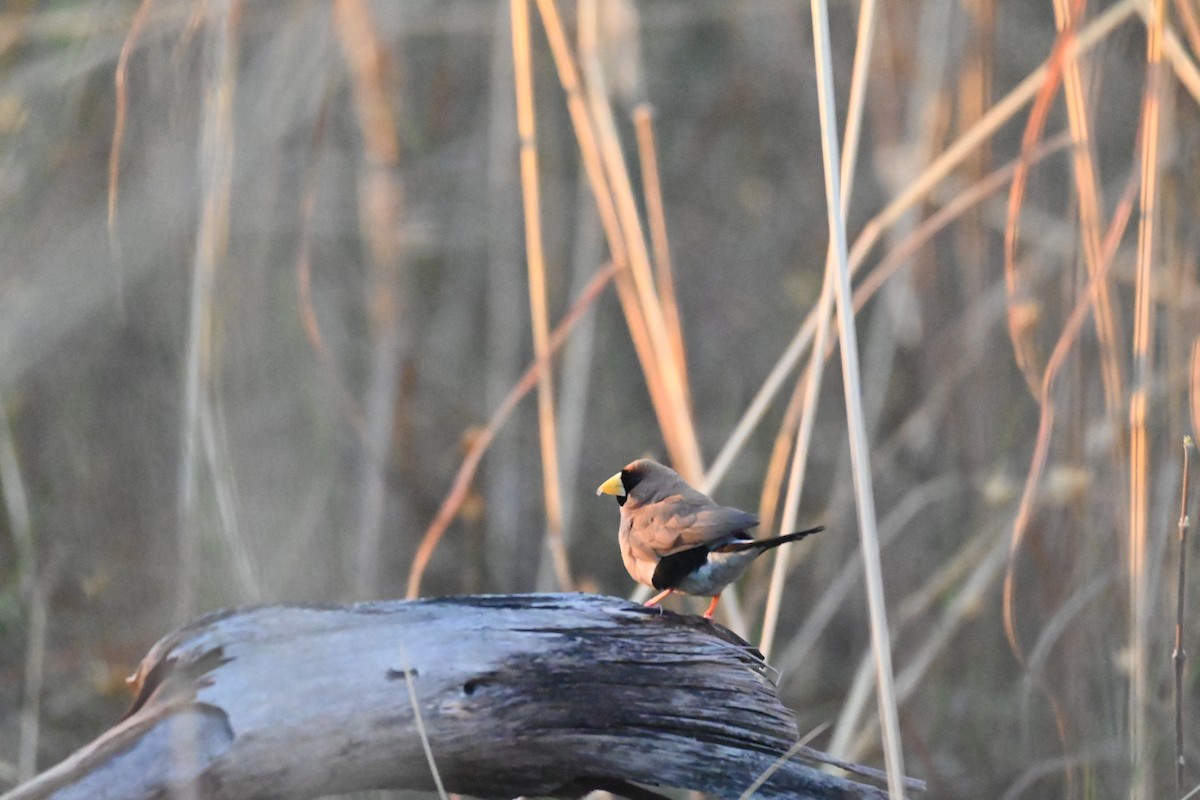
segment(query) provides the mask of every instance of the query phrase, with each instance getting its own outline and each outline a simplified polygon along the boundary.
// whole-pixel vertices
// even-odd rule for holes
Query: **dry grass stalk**
[[[1154,304],[1152,300],[1155,254],[1155,227],[1158,197],[1158,160],[1160,105],[1165,81],[1162,59],[1162,41],[1166,0],[1154,0],[1152,13],[1147,22],[1147,71],[1141,122],[1141,172],[1133,350],[1133,377],[1129,410],[1130,438],[1129,530],[1128,557],[1130,603],[1129,626],[1130,667],[1129,716],[1129,737],[1131,764],[1131,798],[1145,800],[1153,795],[1151,767],[1152,744],[1147,730],[1150,695],[1148,669],[1149,577],[1146,573],[1147,530],[1150,498],[1149,473],[1150,466],[1149,435],[1147,429],[1154,354]]]
[[[892,201],[872,220],[881,230],[873,231],[870,238],[866,226],[851,251],[852,263],[860,248],[869,250],[888,225],[931,191],[934,185],[940,181],[1017,114],[1024,105],[1032,100],[1043,85],[1050,68],[1048,62],[1034,70],[998,102],[974,125],[955,140],[932,163],[928,165],[906,191]],[[1076,33],[1073,42],[1067,46],[1064,56],[1079,58],[1102,42],[1121,24],[1137,12],[1140,0],[1121,0],[1097,16],[1087,25]]]
[[[567,336],[583,314],[597,299],[615,274],[615,267],[610,263],[600,269],[577,299],[561,318],[551,335],[545,357],[532,363],[493,414],[487,425],[471,438],[470,445],[447,494],[425,532],[414,556],[410,569],[406,593],[408,600],[420,597],[421,581],[439,541],[465,501],[479,464],[488,447],[519,402],[536,384],[537,376],[565,341]]]
[[[1138,184],[1131,180],[1117,209],[1105,239],[1101,265],[1103,269],[1091,278],[1088,286],[1065,324],[1043,374],[1039,398],[1040,418],[1033,452],[1010,538],[1009,558],[1003,589],[1003,625],[1010,647],[1019,663],[1025,664],[1025,656],[1018,632],[1015,607],[1016,557],[1020,550],[1026,530],[1033,514],[1035,494],[1047,461],[1055,414],[1053,391],[1055,379],[1077,339],[1080,329],[1095,299],[1095,289],[1106,274],[1132,213],[1132,196]]]
[[[956,195],[952,200],[924,221],[886,255],[856,287],[854,294],[854,307],[857,314],[889,278],[938,233],[973,207],[1001,189],[1011,178],[1022,157],[1036,162],[1060,151],[1072,143],[1068,134],[1061,134],[1039,145],[1031,152],[997,169],[972,186]],[[796,426],[799,417],[804,384],[803,378],[797,385],[784,416],[769,465],[760,506],[760,516],[764,519],[773,519],[778,493],[773,487],[779,483],[791,440],[784,435]],[[822,361],[832,357],[834,341],[830,341],[823,350]],[[784,663],[793,663],[798,660],[789,645],[788,655],[783,658]]]
[[[752,434],[789,374],[812,341],[816,325],[816,308],[809,313],[758,389],[754,397],[741,416],[697,487],[705,493],[711,493],[721,481]]]
[[[1064,59],[1062,76],[1069,124],[1075,144],[1073,151],[1075,180],[1084,260],[1089,277],[1099,272],[1102,253],[1103,204],[1096,178],[1091,131],[1079,58],[1071,56]],[[1106,406],[1110,418],[1116,425],[1123,393],[1123,378],[1121,370],[1117,312],[1113,304],[1107,280],[1098,284],[1093,318],[1100,349],[1100,359]],[[1054,0],[1056,24],[1061,36],[1071,39],[1086,7],[1086,0]]]
[[[686,480],[695,481],[703,474],[703,465],[689,405],[684,369],[674,356],[662,302],[657,293],[642,225],[599,61],[593,57],[580,62],[585,76],[590,108],[600,154],[612,192],[629,259],[626,264],[650,346],[665,405],[659,412],[660,422],[666,421],[673,438],[672,463]],[[553,0],[539,0],[539,5],[554,6]]]
[[[890,251],[859,283],[854,292],[854,309],[858,313],[895,272],[907,263],[912,256],[938,233],[975,206],[1002,188],[1011,178],[1022,158],[1037,162],[1058,152],[1071,144],[1069,134],[1061,134],[1040,144],[1032,151],[995,170],[975,184],[960,192],[949,202],[919,225]],[[778,489],[791,445],[790,431],[798,424],[804,392],[805,378],[797,383],[775,441],[760,502],[760,518],[773,519],[778,496]],[[809,335],[797,338],[802,345],[807,345],[812,335],[813,311],[799,333]],[[823,350],[822,361],[831,358],[836,340],[831,340]],[[781,659],[787,664],[797,661],[789,645],[788,654]]]
[[[1008,221],[1005,231],[1004,268],[1009,299],[1008,327],[1017,366],[1024,376],[1030,391],[1036,398],[1041,381],[1039,360],[1035,337],[1040,310],[1033,298],[1034,294],[1023,285],[1017,262],[1017,250],[1020,216],[1029,170],[1028,163],[1021,161],[1013,178],[1009,196]],[[1073,27],[1067,26],[1060,31],[1047,62],[1047,70],[1033,105],[1022,137],[1021,148],[1023,152],[1030,150],[1040,139],[1061,78],[1067,50],[1073,37]]]
[[[45,681],[45,663],[49,616],[47,599],[41,581],[35,578],[30,583],[27,597],[28,611],[26,652],[23,665],[24,677],[20,715],[18,752],[15,778],[19,782],[31,779],[38,771],[38,752],[40,741],[42,694]]]
[[[760,774],[739,796],[738,800],[751,800],[756,792],[775,772],[799,753],[807,749],[808,743],[821,733],[828,727],[828,723],[823,723],[804,735],[791,747],[776,759],[774,763]]]
[[[586,173],[595,198],[601,221],[617,273],[615,281],[619,299],[647,386],[671,459],[684,475],[689,468],[687,452],[692,449],[698,455],[694,432],[689,435],[684,431],[690,429],[690,413],[674,399],[660,363],[661,345],[657,343],[629,266],[632,245],[627,242],[627,232],[611,183],[613,175],[608,171],[614,158],[604,158],[597,124],[584,99],[577,64],[567,40],[560,16],[553,0],[537,0],[537,5],[560,80],[566,95],[568,109]],[[607,109],[607,100],[602,98],[601,108]],[[631,194],[626,200],[626,209],[631,205]],[[626,191],[628,195],[628,180],[626,175]],[[641,251],[646,253],[643,241]]]
[[[1200,53],[1200,20],[1190,0],[1174,0],[1173,4],[1181,21],[1190,46],[1193,52]]]
[[[832,240],[827,249],[823,286],[818,302],[815,340],[804,387],[803,404],[779,533],[787,533],[796,528],[801,494],[807,462],[807,455],[813,432],[825,361],[823,354],[829,337],[837,267],[835,247]],[[841,200],[840,211],[843,227],[849,207],[860,141],[875,27],[876,5],[875,0],[864,0],[861,4],[846,124],[841,150],[840,169]],[[790,548],[778,548],[774,554],[760,641],[760,649],[768,658],[773,645],[790,557]]]
[[[332,93],[327,91],[324,95],[312,136],[312,158],[306,166],[303,192],[300,204],[300,230],[295,268],[297,303],[302,327],[317,360],[327,368],[331,368],[333,359],[321,329],[312,295],[312,243],[318,194],[317,188],[318,174],[316,153],[319,144],[324,138]],[[336,388],[350,426],[358,435],[362,436],[364,421],[361,407],[348,390],[345,382],[338,377],[336,381]]]
[[[632,116],[636,136],[651,243],[653,252],[658,300],[661,304],[674,361],[679,365],[686,401],[690,409],[690,397],[686,358],[686,350],[674,281],[672,263],[661,186],[661,181],[654,130],[652,105],[642,102],[633,109]]]
[[[181,456],[177,476],[179,555],[180,572],[176,587],[176,615],[181,622],[195,613],[199,574],[200,526],[196,523],[199,460],[203,443],[204,407],[213,402],[213,370],[218,346],[214,320],[217,271],[224,258],[228,242],[229,209],[233,161],[233,101],[236,79],[241,3],[229,0],[213,4],[209,40],[200,149],[201,195],[200,219],[194,247],[184,385]],[[230,480],[229,470],[216,468],[209,477],[215,484]],[[215,467],[218,454],[208,451],[209,465]]]
[[[48,620],[47,589],[39,571],[27,490],[7,410],[0,407],[0,494],[15,552],[15,570],[18,582],[18,591],[28,609],[25,654],[16,767],[12,779],[18,783],[31,779],[37,772],[37,758],[40,734],[42,692],[44,684]]]
[[[1191,436],[1185,436],[1183,444],[1183,465],[1181,483],[1181,505],[1178,526],[1178,564],[1176,618],[1172,658],[1174,669],[1175,753],[1176,785],[1176,797],[1182,796],[1184,792],[1184,776],[1186,761],[1184,742],[1184,678],[1187,656],[1184,640],[1187,552],[1189,525],[1189,478],[1190,454],[1194,444]],[[1194,403],[1197,382],[1200,378],[1200,341],[1193,344],[1192,361],[1192,395]]]
[[[891,659],[891,647],[883,585],[869,454],[863,415],[852,293],[840,183],[840,162],[827,4],[822,0],[814,0],[811,5],[824,171],[826,182],[826,210],[837,270],[837,280],[835,284],[849,442],[861,547],[863,553],[880,722],[890,795],[898,800],[904,797],[904,770]]]
[[[1060,151],[1070,145],[1070,138],[1066,133],[1046,140],[1030,151],[1004,165],[958,194],[914,229],[908,237],[893,247],[859,283],[855,290],[855,309],[860,310],[869,298],[873,296],[891,276],[911,258],[919,248],[925,246],[935,235],[970,209],[1001,189],[1011,181],[1017,169],[1023,162],[1036,163]]]
[[[993,103],[994,65],[997,60],[996,33],[997,0],[973,0],[963,5],[968,17],[969,32],[959,71],[955,101],[957,120],[956,130],[965,129],[977,123]],[[978,292],[990,279],[986,276],[990,242],[981,211],[974,211],[963,219],[956,232],[956,255],[963,268],[967,292]],[[961,173],[964,179],[973,182],[982,177],[992,166],[992,142],[984,142],[962,166]],[[977,390],[981,399],[985,390],[981,385]]]
[[[629,260],[626,239],[598,140],[599,133],[588,100],[594,105],[598,87],[590,83],[586,88],[586,99],[579,73],[578,63],[599,61],[598,45],[599,9],[597,3],[588,0],[579,6],[579,57],[572,54],[554,4],[539,8],[561,83],[567,98],[568,108],[591,189],[601,213],[600,218],[617,273],[614,281],[618,297],[668,453],[673,455],[679,452],[679,432],[676,418],[668,412],[670,406],[643,310],[629,270],[623,267]]]
[[[121,285],[122,263],[119,237],[117,231],[117,216],[121,157],[128,114],[128,96],[127,81],[129,60],[141,36],[154,4],[154,0],[141,0],[137,10],[131,19],[128,30],[120,50],[114,75],[114,111],[113,136],[109,154],[108,170],[107,225],[110,250],[116,270],[118,294],[123,294]]]
[[[1168,24],[1164,20],[1162,36],[1162,54],[1164,58],[1171,66],[1175,76],[1196,102],[1200,103],[1200,70],[1188,50]],[[1143,4],[1139,10],[1145,18],[1149,19],[1149,7]]]
[[[572,584],[562,527],[562,507],[552,372],[552,365],[548,358],[549,324],[546,296],[545,262],[542,245],[541,211],[529,26],[528,0],[510,0],[512,27],[517,119],[529,294],[535,359],[546,364],[538,376],[538,417],[547,540],[560,590],[571,590]]]
[[[414,722],[431,775],[434,781],[437,793],[442,800],[449,800],[448,796],[443,783],[440,771],[437,766],[421,712],[413,674],[406,649],[401,644],[400,649],[400,662],[410,705],[413,712]]]
[[[239,520],[237,483],[234,479],[233,456],[222,404],[214,401],[200,405],[199,433],[210,474],[225,476],[221,479],[213,481],[212,492],[220,525],[218,529],[227,546],[231,570],[238,592],[239,603],[261,603],[263,598],[261,581]]]
[[[782,664],[803,663],[814,646],[862,579],[861,553],[855,552],[841,566],[836,576],[825,585],[819,598],[794,636],[786,643],[775,662]],[[960,488],[957,482],[943,477],[934,479],[909,491],[900,503],[892,507],[880,524],[881,545],[886,548],[924,511],[955,496]],[[976,563],[988,542],[983,536],[978,536],[962,547],[949,561],[962,565],[963,570]],[[946,569],[943,574],[956,575],[958,571]]]
[[[835,265],[831,252],[827,257],[823,287],[815,311],[817,315],[815,337],[807,371],[797,389],[802,395],[800,411],[779,532],[784,533],[795,530],[798,516],[800,496],[806,470],[808,449],[814,427],[818,399],[826,360],[824,354],[830,335],[830,321],[834,298]],[[759,646],[765,657],[769,658],[772,650],[788,567],[790,548],[778,548],[772,559],[772,571],[769,583]],[[843,202],[843,220],[845,211]]]
[[[944,586],[965,568],[970,570],[950,601],[943,609],[932,629],[918,645],[908,663],[896,677],[897,701],[903,702],[910,698],[919,686],[922,679],[939,656],[949,647],[954,635],[970,618],[973,610],[981,604],[1004,568],[1004,540],[988,530],[965,546],[960,556],[972,550],[974,558],[955,558],[931,577],[927,585],[914,592],[913,599],[922,606],[935,587]],[[879,728],[873,721],[865,723],[856,732],[853,722],[861,714],[869,689],[869,662],[865,653],[855,678],[861,688],[851,690],[850,696],[858,699],[857,707],[848,702],[846,707],[855,713],[840,716],[836,729],[834,741],[849,758],[867,752],[878,740]],[[905,629],[917,616],[907,599],[897,615],[897,629]],[[992,545],[978,552],[975,546],[980,543]]]
[[[1034,97],[1044,78],[1047,68],[1044,64],[1032,72],[920,173],[908,188],[864,225],[849,253],[850,273],[856,273],[879,239],[898,218],[932,191],[936,185],[969,156]],[[810,312],[763,382],[697,487],[709,493],[722,479],[762,418],[777,392],[810,343],[815,329],[815,312]],[[1099,44],[1117,27],[1137,11],[1139,0],[1121,0],[1095,18],[1077,34],[1067,54],[1079,57]]]

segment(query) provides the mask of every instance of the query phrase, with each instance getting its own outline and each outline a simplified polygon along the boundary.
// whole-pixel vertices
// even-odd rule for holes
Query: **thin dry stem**
[[[117,231],[117,216],[121,157],[128,114],[128,92],[127,81],[129,60],[144,29],[155,0],[142,0],[132,18],[125,38],[122,43],[114,75],[114,115],[113,138],[110,148],[108,170],[107,225],[110,251],[116,271],[118,293],[121,294],[122,261],[119,237]]]
[[[1148,423],[1149,397],[1153,375],[1153,351],[1154,305],[1152,301],[1155,253],[1155,224],[1158,196],[1158,160],[1160,101],[1163,86],[1162,39],[1166,0],[1154,0],[1152,13],[1147,23],[1147,72],[1141,119],[1141,184],[1136,277],[1133,352],[1134,364],[1129,411],[1130,439],[1129,529],[1128,558],[1130,603],[1129,626],[1130,669],[1129,714],[1129,735],[1131,766],[1131,798],[1143,800],[1152,796],[1151,743],[1147,729],[1149,695],[1147,626],[1149,598],[1146,569],[1147,529],[1150,497],[1149,475],[1150,463]]]
[[[957,195],[924,221],[906,238],[893,247],[886,255],[860,282],[855,291],[855,309],[861,309],[867,300],[901,267],[922,247],[940,231],[968,210],[1004,187],[1012,178],[1022,161],[1035,163],[1056,153],[1070,145],[1070,137],[1065,133],[1044,141],[1033,150],[1007,163]]]
[[[1189,481],[1190,453],[1194,446],[1192,438],[1185,435],[1183,445],[1183,465],[1181,483],[1181,505],[1178,526],[1178,563],[1176,620],[1172,658],[1174,669],[1175,742],[1176,797],[1184,793],[1184,775],[1186,763],[1184,744],[1184,678],[1187,656],[1184,640],[1187,554],[1188,533],[1190,524],[1188,515],[1190,486]],[[1192,357],[1192,388],[1200,376],[1200,351],[1194,343]]]
[[[565,347],[560,362],[559,419],[560,481],[563,486],[576,486],[586,450],[585,439],[591,428],[591,420],[587,412],[593,376],[593,367],[599,353],[596,347],[597,320],[588,316],[580,322],[572,339]],[[597,215],[578,214],[570,258],[571,268],[571,289],[568,296],[576,296],[591,276],[594,265],[603,261],[603,233]],[[596,1],[582,0],[576,8],[577,24],[577,39],[580,52],[596,49],[602,45],[620,51],[622,43],[609,37],[601,38],[598,34],[599,22]],[[571,523],[579,496],[569,490],[563,494],[563,536],[569,541],[573,528]],[[587,209],[591,201],[591,190],[586,181],[579,181],[576,186],[575,209]],[[543,575],[550,570],[541,569],[538,586],[547,585]]]
[[[1193,58],[1169,24],[1164,20],[1162,38],[1162,53],[1164,57],[1170,64],[1175,76],[1196,102],[1200,104],[1200,70]],[[1143,4],[1139,9],[1144,17],[1149,17],[1149,7]]]
[[[1008,209],[1008,223],[1005,230],[1004,269],[1009,298],[1008,327],[1016,363],[1025,379],[1031,394],[1037,397],[1040,381],[1038,359],[1035,340],[1036,322],[1040,311],[1029,289],[1023,287],[1017,260],[1020,214],[1029,171],[1028,162],[1022,161],[1018,165],[1010,190]],[[1061,78],[1067,50],[1073,35],[1073,27],[1067,25],[1059,34],[1047,62],[1048,68],[1031,110],[1022,138],[1021,152],[1029,151],[1040,139]]]
[[[1193,0],[1174,0],[1174,6],[1181,21],[1192,51],[1200,54],[1200,20],[1193,5]]]
[[[1065,59],[1062,73],[1069,124],[1075,143],[1073,151],[1076,190],[1085,265],[1090,277],[1098,273],[1102,252],[1103,205],[1097,181],[1093,156],[1091,130],[1085,98],[1086,94],[1079,59],[1071,55]],[[1100,349],[1101,370],[1107,412],[1114,424],[1118,417],[1123,391],[1116,313],[1107,281],[1101,281],[1098,286],[1093,317]],[[1054,0],[1056,23],[1062,37],[1073,38],[1075,29],[1086,8],[1086,0]]]
[[[552,2],[544,3],[538,0],[538,8],[563,90],[587,178],[597,205],[597,209],[614,264],[618,266],[626,262],[628,257],[612,194],[601,159],[595,131],[581,88],[578,69],[556,8]]]
[[[1067,704],[1062,698],[1059,686],[1048,679],[1044,673],[1045,665],[1055,645],[1066,631],[1070,630],[1075,619],[1111,582],[1107,575],[1092,579],[1091,583],[1073,593],[1040,628],[1039,637],[1029,656],[1024,673],[1025,688],[1036,687],[1044,694],[1053,715],[1059,740],[1065,752],[1071,752],[1070,733],[1074,727],[1070,723]],[[1070,797],[1075,795],[1073,788],[1077,780],[1076,771],[1073,764],[1067,764],[1065,772],[1066,796]],[[1021,699],[1026,700],[1028,690]]]
[[[936,660],[949,646],[955,634],[969,619],[982,602],[1003,569],[1005,548],[1003,538],[990,531],[978,537],[992,543],[977,558],[964,564],[957,559],[942,570],[955,573],[964,565],[972,570],[944,608],[930,631],[915,649],[914,653],[896,679],[897,701],[903,702],[910,698]],[[849,757],[866,752],[876,740],[877,726],[866,723],[845,749]],[[929,584],[944,585],[948,580],[940,571],[930,578]],[[913,594],[919,598],[930,593],[927,587],[923,587]],[[898,625],[902,628],[906,625],[898,619]],[[904,614],[911,620],[914,615]]]
[[[456,516],[467,495],[480,462],[488,447],[519,402],[536,384],[537,376],[562,345],[571,330],[586,310],[594,303],[615,273],[615,267],[610,262],[599,270],[578,298],[566,312],[551,334],[546,355],[530,365],[494,413],[485,428],[472,438],[470,446],[438,511],[423,535],[410,568],[406,597],[411,600],[419,597],[422,577],[442,536]]]
[[[1000,190],[1013,174],[1019,159],[1015,159],[957,195],[948,203],[924,221],[888,253],[859,284],[854,293],[854,309],[858,313],[892,275],[909,261],[916,252],[949,224],[995,192]],[[1070,144],[1070,137],[1065,133],[1044,142],[1024,157],[1037,161],[1056,153]],[[834,341],[830,341],[824,350],[823,359],[832,357]]]
[[[347,64],[351,71],[357,120],[368,160],[372,167],[387,169],[398,164],[400,146],[395,124],[396,111],[387,86],[388,52],[379,36],[379,32],[370,8],[361,0],[335,0],[333,7],[333,18]],[[394,247],[394,240],[372,239],[371,245],[384,248]]]
[[[923,222],[889,252],[860,282],[854,293],[854,307],[858,312],[899,268],[903,266],[913,254],[938,232],[972,207],[1003,187],[1011,178],[1020,159],[1014,159],[962,192]],[[702,490],[708,492],[715,486],[765,410],[778,386],[812,339],[816,321],[815,307],[810,313],[737,425],[733,434],[710,469]],[[1064,134],[1045,141],[1025,157],[1035,162],[1057,152],[1070,144],[1070,136]],[[836,340],[831,340],[824,351],[826,360],[832,353],[832,347]],[[870,247],[857,248],[863,258]],[[860,260],[851,264],[854,271],[862,264]],[[866,226],[872,230],[874,220]],[[869,234],[865,229],[860,238]]]
[[[933,190],[935,186],[1021,109],[1035,95],[1043,80],[1047,68],[1043,65],[1032,72],[928,166],[907,189],[864,225],[849,254],[850,272],[856,273],[878,240],[899,217]],[[774,397],[810,343],[815,327],[815,314],[810,312],[763,382],[698,485],[702,491],[709,492],[718,485],[761,420]],[[1067,54],[1080,57],[1102,41],[1120,24],[1137,11],[1139,0],[1120,0],[1079,31]]]
[[[241,3],[228,0],[216,4],[209,36],[200,150],[201,176],[201,202],[199,226],[194,247],[183,404],[181,456],[177,476],[179,555],[179,577],[176,583],[176,616],[182,621],[194,614],[198,579],[198,563],[201,528],[196,519],[198,450],[203,405],[217,402],[212,395],[214,358],[217,347],[214,325],[216,275],[227,248],[233,153],[233,96],[236,83],[237,57]],[[210,475],[214,482],[229,480],[228,474]]]
[[[218,529],[227,547],[237,590],[238,601],[242,603],[258,603],[263,601],[261,584],[255,564],[241,527],[237,510],[239,506],[236,480],[228,479],[214,480],[212,488],[217,514],[221,522]],[[227,430],[221,405],[217,403],[205,403],[200,406],[200,437],[209,473],[213,475],[232,476],[234,471]]]
[[[449,800],[432,749],[424,723],[416,688],[406,649],[401,645],[400,650],[400,659],[406,688],[415,723],[430,772],[435,784],[436,790],[441,800]]]
[[[1024,105],[1032,100],[1043,85],[1049,69],[1049,64],[1044,64],[1033,71],[997,103],[974,125],[961,135],[911,183],[909,187],[874,218],[880,229],[868,238],[866,226],[851,252],[851,261],[855,261],[856,250],[871,248],[888,225],[932,190],[934,185],[960,164],[979,146],[1016,115]],[[1083,29],[1079,30],[1063,55],[1070,57],[1080,57],[1102,42],[1115,28],[1137,12],[1141,0],[1122,0],[1108,8]]]
[[[310,162],[306,176],[300,202],[300,226],[299,247],[296,263],[296,277],[297,301],[303,329],[311,347],[318,360],[324,362],[329,359],[329,352],[317,316],[312,297],[312,260],[311,256],[312,226],[315,213],[317,196],[315,181],[315,170]],[[324,128],[325,111],[328,107],[324,103],[315,128],[319,131]]]
[[[566,95],[567,106],[587,177],[595,198],[601,222],[617,274],[615,280],[618,296],[627,325],[668,450],[679,464],[683,449],[676,416],[673,412],[667,389],[661,377],[657,354],[648,325],[628,268],[629,252],[597,138],[596,124],[583,97],[577,65],[553,0],[539,0],[537,5],[560,80]]]
[[[618,297],[668,452],[674,454],[680,450],[677,418],[668,410],[670,405],[647,322],[628,268],[629,249],[599,142],[597,124],[584,96],[576,59],[572,52],[554,1],[538,0],[538,9],[561,83],[587,177],[595,198],[602,226],[617,273],[615,283]]]
[[[861,554],[856,552],[842,564],[837,575],[826,583],[816,603],[793,638],[787,643],[776,662],[782,664],[804,664],[810,651],[862,578]],[[929,507],[953,497],[960,489],[959,483],[949,478],[936,478],[909,491],[881,522],[881,545],[886,548],[903,532],[909,523]],[[976,562],[986,543],[982,537],[978,537],[970,544],[963,547],[953,561],[971,565]]]
[[[528,0],[510,0],[512,26],[515,84],[526,251],[534,356],[547,365],[538,374],[538,417],[546,524],[546,536],[560,589],[569,590],[572,584],[562,527],[562,506],[552,371],[552,364],[546,358],[549,336],[549,317],[546,298],[545,264],[542,244],[540,192],[529,27]]]
[[[881,781],[886,781],[886,772],[864,765],[843,760],[804,745],[797,753],[810,762],[827,764],[850,773],[859,775]],[[923,792],[927,790],[927,783],[920,779],[905,777],[905,787],[918,792]],[[823,723],[819,729],[823,730],[828,727],[828,723]]]
[[[1192,427],[1193,445],[1200,432],[1200,338],[1195,338],[1192,345],[1189,396],[1190,419]]]
[[[14,778],[17,783],[31,779],[37,772],[37,758],[41,717],[41,698],[45,675],[45,659],[48,619],[46,589],[39,571],[33,534],[28,495],[7,411],[0,406],[0,494],[16,554],[16,574],[28,611],[22,696],[19,723],[18,751]]]
[[[739,797],[738,800],[750,800],[754,794],[775,772],[799,753],[807,748],[808,743],[825,730],[829,725],[825,722],[810,731],[802,737],[754,780]]]
[[[597,139],[596,123],[583,94],[576,61],[569,48],[554,6],[549,9],[558,25],[557,29],[549,27],[545,17],[543,22],[564,90],[589,183],[601,211],[600,218],[618,273],[615,280],[618,297],[630,336],[637,355],[668,453],[677,453],[679,436],[675,417],[667,411],[669,405],[644,314],[628,269],[620,268],[628,262],[625,238]],[[598,7],[596,2],[584,2],[579,7],[579,61],[598,61]],[[588,85],[589,97],[597,87]],[[594,178],[591,173],[593,169],[600,173]]]
[[[969,36],[959,69],[956,102],[959,129],[975,124],[993,103],[994,76],[997,52],[997,0],[971,0],[963,5],[968,17]],[[964,268],[965,290],[973,294],[988,282],[989,237],[980,211],[966,216],[956,232],[956,256]],[[992,165],[992,148],[990,142],[984,142],[963,166],[962,176],[970,180],[978,180]],[[986,389],[980,385],[976,391],[981,399]]]
[[[802,408],[793,453],[780,529],[781,534],[795,530],[798,517],[800,494],[806,472],[808,447],[815,422],[816,406],[825,360],[822,356],[829,333],[829,314],[832,303],[825,300],[826,295],[832,295],[832,281],[827,278],[826,285],[829,291],[822,291],[821,307],[825,311],[818,319],[813,351],[803,383]],[[765,658],[769,659],[772,651],[789,563],[787,548],[778,548],[774,556],[763,619],[763,627],[759,647]]]
[[[890,795],[897,800],[904,797],[904,769],[892,668],[891,647],[883,585],[869,454],[863,410],[854,315],[852,305],[851,271],[848,259],[839,170],[840,162],[827,4],[822,0],[814,0],[811,4],[824,172],[826,181],[826,210],[837,270],[836,295],[843,379],[852,473],[854,482],[861,549],[863,553],[880,722]]]
[[[324,137],[332,95],[331,91],[325,91],[313,130],[311,151],[312,156],[306,167],[300,203],[298,247],[295,267],[297,302],[302,327],[318,362],[327,367],[332,367],[332,357],[321,328],[312,297],[312,244],[318,193],[318,159],[316,154]],[[354,431],[361,436],[364,422],[361,408],[351,394],[343,380],[337,380],[337,390],[349,422]]]
[[[1029,522],[1032,517],[1035,493],[1047,460],[1055,413],[1052,390],[1058,371],[1071,351],[1082,324],[1095,299],[1095,288],[1107,272],[1130,217],[1132,209],[1132,194],[1137,184],[1131,181],[1117,210],[1105,240],[1101,265],[1103,269],[1090,279],[1088,288],[1076,305],[1071,316],[1064,326],[1042,376],[1042,386],[1039,392],[1040,417],[1035,445],[1010,539],[1009,557],[1003,589],[1003,626],[1011,649],[1019,663],[1025,664],[1024,651],[1018,635],[1015,605],[1016,561]]]
[[[1112,584],[1112,577],[1108,575],[1101,575],[1091,579],[1087,584],[1077,590],[1057,609],[1040,629],[1038,640],[1028,656],[1027,667],[1022,680],[1029,684],[1035,684],[1044,689],[1047,688],[1043,672],[1055,645],[1063,636],[1074,628],[1079,615]]]
[[[38,773],[37,756],[40,742],[41,698],[45,677],[45,662],[48,622],[47,598],[41,581],[35,577],[30,583],[28,595],[28,627],[24,668],[24,678],[20,719],[20,734],[17,765],[17,782],[27,781]]]
[[[689,383],[686,360],[686,350],[676,293],[662,193],[653,121],[653,108],[647,103],[641,103],[633,109],[632,116],[637,142],[648,222],[653,253],[658,299],[661,305],[673,356],[681,371],[684,390],[688,392]],[[685,394],[685,399],[690,406],[690,394]]]
[[[688,402],[683,369],[673,355],[663,309],[655,288],[645,236],[599,63],[595,57],[580,62],[587,81],[589,103],[600,155],[612,192],[628,255],[627,267],[643,318],[665,404],[660,413],[660,422],[665,415],[673,438],[672,463],[686,480],[697,481],[703,473],[703,464]],[[549,30],[551,24],[548,13],[557,21],[557,11],[553,0],[538,0],[539,8],[555,10],[542,13]]]
[[[825,361],[822,356],[829,334],[829,324],[834,302],[836,254],[832,240],[827,249],[823,287],[818,303],[815,341],[804,387],[803,405],[780,529],[784,533],[795,529],[807,462],[807,455],[813,432]],[[843,227],[848,213],[860,138],[875,27],[876,0],[864,0],[861,4],[847,119],[841,151],[840,183],[844,190],[841,196],[840,211]],[[764,615],[760,647],[765,657],[769,658],[775,636],[790,557],[790,548],[776,548]]]

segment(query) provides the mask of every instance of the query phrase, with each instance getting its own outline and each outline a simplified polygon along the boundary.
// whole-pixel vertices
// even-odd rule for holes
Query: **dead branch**
[[[794,718],[776,697],[772,670],[754,649],[725,629],[696,617],[665,613],[606,596],[562,594],[470,597],[374,603],[343,607],[264,607],[210,614],[160,640],[143,661],[136,676],[134,705],[119,724],[57,766],[3,796],[2,800],[91,797],[160,798],[175,795],[228,798],[298,798],[382,788],[430,789],[434,786],[404,678],[410,674],[434,761],[447,790],[486,798],[525,795],[577,796],[595,787],[639,797],[653,796],[633,784],[679,787],[735,798],[797,740]],[[763,798],[883,798],[883,791],[788,761],[754,795]]]

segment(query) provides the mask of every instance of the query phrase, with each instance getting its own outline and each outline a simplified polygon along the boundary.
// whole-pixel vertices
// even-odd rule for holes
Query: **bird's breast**
[[[635,545],[631,534],[632,520],[623,517],[619,529],[619,544],[623,563],[627,571],[633,579],[639,583],[653,587],[652,578],[657,565],[657,558],[651,557],[639,550]]]

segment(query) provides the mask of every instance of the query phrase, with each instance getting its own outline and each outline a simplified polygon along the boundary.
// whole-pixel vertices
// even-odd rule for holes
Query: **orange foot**
[[[703,617],[707,619],[711,619],[719,601],[719,595],[713,597],[707,610],[704,612]]]
[[[673,589],[667,589],[644,603],[645,608],[646,607],[656,606],[674,591]]]

